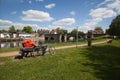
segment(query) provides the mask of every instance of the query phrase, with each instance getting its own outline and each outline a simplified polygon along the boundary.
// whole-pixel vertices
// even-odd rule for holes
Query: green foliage
[[[63,33],[63,34],[67,34],[69,32],[66,30],[62,29]]]
[[[21,29],[17,29],[16,32],[22,32],[22,30]]]
[[[120,15],[119,15],[114,19],[113,20],[110,25],[109,28],[108,32],[111,36],[112,35],[120,36]]]
[[[77,29],[73,29],[70,33],[71,34],[75,36],[76,36],[77,32]],[[78,35],[83,35],[84,33],[85,32],[78,31]]]
[[[0,30],[0,33],[8,33],[8,31],[3,29],[4,30]]]
[[[77,29],[73,29],[71,32],[71,34],[75,36],[77,33]]]
[[[103,29],[102,28],[98,26],[98,27],[95,28],[95,30],[99,30],[103,31]]]
[[[13,38],[13,33],[17,32],[16,31],[14,26],[11,26],[8,31],[10,33],[10,37]]]
[[[22,31],[26,33],[30,33],[30,34],[34,32],[31,26],[25,26]]]
[[[11,26],[8,31],[10,32],[8,33],[12,33],[16,32],[15,27],[13,26]]]
[[[61,29],[59,27],[57,28],[56,29],[57,34],[67,34],[69,32],[67,30]]]

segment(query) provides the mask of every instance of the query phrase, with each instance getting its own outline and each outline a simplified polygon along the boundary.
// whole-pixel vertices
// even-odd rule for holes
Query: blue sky
[[[0,30],[3,29],[9,29],[10,26],[14,25],[16,29],[21,29],[25,26],[32,26],[34,30],[41,29],[50,29],[48,30],[54,29],[58,27],[65,29],[69,31],[73,30],[77,25],[79,29],[79,31],[87,32],[88,30],[92,30],[97,26],[99,26],[103,28],[104,30],[108,28],[111,22],[116,16],[120,14],[120,0],[0,0]]]

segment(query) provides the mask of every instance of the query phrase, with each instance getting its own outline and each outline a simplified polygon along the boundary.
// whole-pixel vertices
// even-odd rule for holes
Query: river
[[[21,43],[21,41],[16,41],[12,42],[0,42],[0,48],[7,48],[18,47],[22,46]]]

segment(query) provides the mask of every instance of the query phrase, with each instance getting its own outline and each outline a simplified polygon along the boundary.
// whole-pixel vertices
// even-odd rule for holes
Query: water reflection
[[[4,42],[0,43],[0,48],[7,48],[14,47],[18,47],[22,46],[20,41],[18,42],[19,41],[15,42]]]

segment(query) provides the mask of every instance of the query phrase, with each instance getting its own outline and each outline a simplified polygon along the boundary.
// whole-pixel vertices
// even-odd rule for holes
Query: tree
[[[120,15],[119,15],[114,19],[113,20],[110,25],[109,28],[108,32],[111,36],[112,35],[120,36]]]
[[[67,34],[69,32],[67,30],[61,29],[59,27],[57,28],[56,29],[57,34]]]
[[[66,30],[62,29],[63,34],[67,34],[69,32]]]
[[[96,31],[94,32],[99,32],[99,34],[104,34],[104,32],[102,28],[98,26],[94,29]]]
[[[10,34],[9,34],[12,39],[13,37],[13,33],[17,32],[16,31],[14,26],[11,26],[8,31]]]
[[[73,29],[71,32],[72,35],[76,36],[77,32],[77,29]]]
[[[95,28],[95,30],[99,30],[103,31],[103,29],[102,28],[98,26],[98,27]]]
[[[15,27],[13,26],[11,26],[8,31],[8,32],[12,34],[16,32]]]
[[[2,30],[0,30],[0,33],[8,33],[8,31],[4,29]]]
[[[16,32],[22,32],[22,30],[21,29],[17,29]]]
[[[34,32],[31,26],[25,26],[22,31],[26,33],[30,33],[30,34]]]
[[[73,29],[70,34],[74,35],[75,37],[77,33],[77,29]],[[84,33],[85,32],[78,31],[78,35],[83,35]]]

